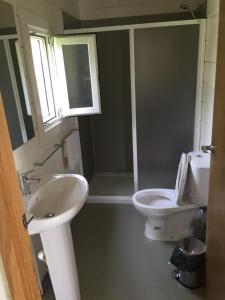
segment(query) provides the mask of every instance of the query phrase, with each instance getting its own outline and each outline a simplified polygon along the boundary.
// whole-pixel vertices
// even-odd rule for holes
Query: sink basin
[[[52,284],[56,300],[80,300],[80,291],[73,242],[70,225],[70,222],[80,210],[86,201],[88,194],[88,184],[85,178],[80,175],[71,174],[67,175],[58,175],[44,176],[40,188],[32,194],[26,211],[34,216],[28,226],[29,235],[40,234],[41,239]]]
[[[72,220],[76,214],[80,211],[86,200],[88,195],[88,184],[86,180],[83,176],[74,174],[67,175],[53,175],[45,182],[42,185],[37,191],[32,194],[28,207],[27,212],[32,214],[34,217],[28,226],[28,231],[30,235],[37,234],[68,222]]]

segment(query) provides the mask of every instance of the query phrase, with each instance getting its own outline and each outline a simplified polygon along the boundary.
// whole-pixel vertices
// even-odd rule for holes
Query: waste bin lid
[[[204,243],[200,240],[195,238],[186,238],[180,242],[180,250],[184,252],[185,254],[190,255],[200,255],[205,253],[206,247]]]

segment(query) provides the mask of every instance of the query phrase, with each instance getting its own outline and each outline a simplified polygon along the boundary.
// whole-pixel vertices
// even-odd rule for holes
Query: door
[[[0,255],[2,256],[11,295],[13,300],[37,300],[41,299],[38,287],[35,268],[34,266],[30,240],[27,232],[24,228],[22,222],[22,216],[24,212],[23,202],[18,182],[9,135],[1,97],[0,95],[0,179]]]
[[[207,239],[207,253],[206,257],[207,267],[207,300],[225,300],[225,87],[224,89],[225,81],[225,1],[220,1],[221,5],[220,12],[219,35],[218,53],[215,96],[213,131],[212,143],[215,147],[214,153],[212,153],[211,162],[210,187],[209,195]]]
[[[200,24],[193,24],[191,25],[183,25],[163,27],[138,29],[134,29],[134,48],[136,107],[137,149],[138,189],[153,188],[174,188],[176,179],[177,168],[180,158],[182,152],[188,153],[193,150],[194,146],[195,121],[196,101],[196,86],[198,71],[198,61],[200,34]]]

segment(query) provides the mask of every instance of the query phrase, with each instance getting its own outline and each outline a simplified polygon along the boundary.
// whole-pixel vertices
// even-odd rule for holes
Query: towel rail
[[[48,155],[46,159],[45,159],[41,162],[35,162],[34,161],[33,166],[42,166],[55,154],[57,150],[61,148],[65,143],[65,139],[63,142],[59,144],[55,144],[54,146],[56,147],[53,152],[49,155]],[[74,131],[79,131],[79,129],[77,128],[75,129],[73,129],[70,134]]]
[[[41,162],[34,162],[33,165],[36,166],[43,166],[58,150],[59,149],[65,144],[65,141],[64,141],[60,144],[55,144],[54,146],[56,147],[53,152],[49,155]]]

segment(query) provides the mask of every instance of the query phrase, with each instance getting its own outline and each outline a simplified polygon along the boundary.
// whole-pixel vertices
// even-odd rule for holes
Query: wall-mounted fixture
[[[180,8],[183,10],[190,12],[191,16],[192,14],[193,19],[196,19],[196,16],[193,10],[191,10],[189,6],[186,4],[184,3],[180,5]]]
[[[20,175],[21,188],[23,195],[27,196],[31,194],[30,185],[34,183],[36,183],[40,184],[41,182],[41,178],[37,178],[31,177],[29,179],[28,174],[29,174],[35,171],[33,170],[31,170],[20,174]]]

